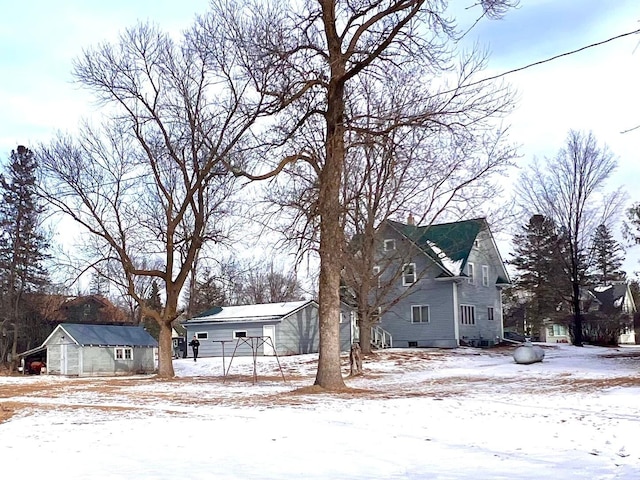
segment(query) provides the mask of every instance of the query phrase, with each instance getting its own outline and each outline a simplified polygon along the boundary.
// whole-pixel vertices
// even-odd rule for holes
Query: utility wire
[[[546,59],[535,62],[489,77],[479,80],[466,85],[467,87],[479,84],[488,81],[497,79],[505,76],[514,73],[536,66],[550,62],[559,58],[575,54],[585,50],[611,42],[627,36],[640,33],[640,29],[636,29],[636,30],[628,32],[597,42],[581,47],[577,49],[559,54]]]

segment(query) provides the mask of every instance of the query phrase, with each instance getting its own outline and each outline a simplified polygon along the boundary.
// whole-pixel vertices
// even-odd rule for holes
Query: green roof
[[[413,242],[440,265],[450,271],[444,260],[443,254],[453,262],[460,262],[460,272],[464,268],[477,235],[486,224],[486,220],[482,218],[425,226],[408,225],[393,221],[389,222],[393,227]],[[459,272],[451,272],[455,275]]]

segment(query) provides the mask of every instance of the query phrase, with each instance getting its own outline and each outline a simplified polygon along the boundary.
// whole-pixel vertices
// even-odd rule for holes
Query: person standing
[[[189,344],[192,347],[194,359],[194,362],[197,361],[199,347],[200,343],[196,336],[194,334],[193,338]]]

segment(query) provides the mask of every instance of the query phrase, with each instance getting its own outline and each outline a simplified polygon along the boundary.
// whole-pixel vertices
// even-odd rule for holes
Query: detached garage
[[[78,376],[104,376],[154,373],[155,369],[155,350],[158,345],[156,340],[140,326],[103,325],[75,324],[64,323],[58,325],[40,347],[21,355],[26,359],[35,350],[46,350],[46,373],[51,374]]]
[[[252,355],[252,346],[242,340],[254,337],[270,337],[271,341],[263,344],[259,342],[257,355],[292,355],[318,352],[319,337],[318,312],[318,305],[314,300],[212,308],[182,323],[186,330],[187,343],[195,336],[200,342],[199,356],[205,357],[218,356],[229,355],[237,348],[236,355]],[[355,328],[355,316],[344,310],[341,316],[340,327],[341,351],[348,351],[354,338]],[[192,349],[188,347],[188,356],[193,357]]]

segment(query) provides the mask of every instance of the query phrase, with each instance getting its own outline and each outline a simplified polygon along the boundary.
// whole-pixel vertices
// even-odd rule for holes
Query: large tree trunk
[[[369,316],[358,311],[359,337],[359,341],[361,349],[361,354],[369,354],[372,352],[371,343],[371,321]]]
[[[319,186],[318,210],[320,215],[320,235],[319,316],[319,354],[318,367],[315,384],[327,389],[340,389],[345,387],[341,371],[339,326],[340,310],[340,281],[344,235],[341,219],[340,190],[345,157],[344,134],[344,85],[342,79],[344,75],[344,67],[340,49],[340,42],[335,31],[335,18],[332,6],[325,6],[325,26],[329,28],[327,35],[331,60],[331,79],[328,86],[326,122],[327,128],[325,145],[326,153],[325,165],[320,173]]]
[[[167,321],[163,320],[160,324],[158,362],[158,375],[163,378],[171,378],[175,375],[173,367],[172,331],[171,321]]]

